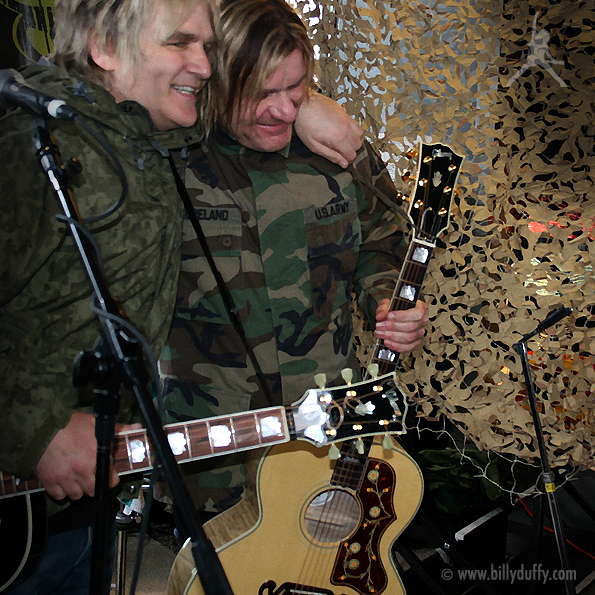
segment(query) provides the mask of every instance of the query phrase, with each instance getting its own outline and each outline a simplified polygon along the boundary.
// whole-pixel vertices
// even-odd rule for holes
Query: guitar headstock
[[[414,227],[415,234],[418,238],[434,243],[439,234],[448,227],[453,193],[464,158],[455,153],[448,146],[440,144],[421,144],[421,148],[418,152],[418,159],[417,174],[414,187],[409,200],[408,214]]]
[[[329,388],[309,389],[299,401],[292,406],[296,437],[308,440],[320,446],[334,442],[364,436],[388,433],[401,434],[405,432],[404,421],[408,406],[406,400],[396,382],[396,375],[391,373],[380,377],[352,384]]]

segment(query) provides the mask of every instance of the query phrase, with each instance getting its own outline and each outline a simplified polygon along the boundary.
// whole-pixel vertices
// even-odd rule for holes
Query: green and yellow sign
[[[53,50],[52,38],[53,30],[53,10],[54,0],[0,0],[0,68],[13,68],[31,62],[36,62],[43,56],[50,54]]]

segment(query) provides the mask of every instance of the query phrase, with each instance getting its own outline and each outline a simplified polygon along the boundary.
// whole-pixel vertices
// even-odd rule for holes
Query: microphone
[[[549,313],[547,317],[541,322],[538,325],[534,330],[523,337],[521,341],[525,341],[528,339],[552,326],[571,313],[573,309],[569,307],[561,307]]]
[[[74,120],[78,115],[76,111],[65,103],[63,100],[57,99],[38,91],[27,85],[22,76],[16,71],[11,69],[0,70],[0,105],[3,105],[5,101],[39,115],[47,116],[48,115],[54,118],[64,120]]]

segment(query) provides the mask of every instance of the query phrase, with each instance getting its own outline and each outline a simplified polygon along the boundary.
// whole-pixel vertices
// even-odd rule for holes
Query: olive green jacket
[[[0,470],[24,478],[32,475],[37,462],[54,435],[67,424],[74,409],[88,410],[92,403],[92,388],[74,389],[72,382],[73,362],[80,351],[94,347],[100,327],[91,308],[91,289],[74,243],[64,224],[54,217],[62,211],[35,157],[32,138],[33,117],[17,108],[8,112],[0,121],[1,198],[0,225],[0,409],[3,418],[0,433]],[[165,341],[174,305],[180,261],[181,227],[183,209],[165,153],[169,149],[180,164],[182,149],[199,139],[197,131],[185,129],[162,133],[155,132],[147,110],[133,101],[116,104],[109,92],[87,80],[69,76],[55,67],[28,67],[23,74],[30,85],[54,97],[63,99],[80,113],[83,119],[106,139],[120,159],[128,180],[129,190],[124,205],[108,218],[88,226],[101,250],[106,282],[133,324],[145,333],[157,354]],[[82,217],[101,214],[119,199],[121,188],[120,179],[110,158],[94,139],[73,123],[53,120],[48,124],[65,162],[73,156],[80,160],[83,172],[69,179]],[[131,396],[123,396],[120,421],[130,420]]]

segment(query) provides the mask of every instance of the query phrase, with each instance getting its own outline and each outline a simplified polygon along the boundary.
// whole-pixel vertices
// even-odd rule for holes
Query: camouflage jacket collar
[[[22,74],[29,85],[45,93],[63,100],[79,112],[87,121],[96,123],[101,127],[108,128],[133,141],[136,146],[149,149],[159,146],[165,149],[179,149],[200,142],[202,135],[197,128],[180,128],[162,132],[154,130],[152,121],[146,108],[134,101],[124,101],[117,104],[113,97],[105,88],[79,75],[71,75],[54,66],[31,65],[22,70]]]
[[[219,146],[224,147],[231,153],[240,154],[253,152],[254,153],[267,153],[246,147],[239,142],[227,132],[219,128],[214,132],[214,140]],[[271,153],[276,153],[285,158],[289,158],[291,146],[291,142],[281,149]]]

